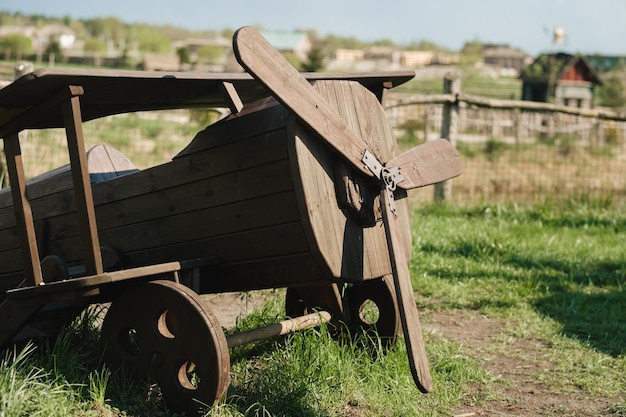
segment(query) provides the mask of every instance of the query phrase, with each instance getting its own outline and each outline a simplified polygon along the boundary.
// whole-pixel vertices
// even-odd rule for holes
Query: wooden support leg
[[[96,221],[95,212],[86,156],[82,126],[79,97],[73,96],[63,104],[63,112],[66,129],[68,148],[72,172],[77,212],[84,248],[85,264],[87,274],[94,275],[103,273],[103,267]]]
[[[11,190],[18,231],[20,237],[27,285],[32,286],[40,285],[43,281],[39,260],[39,256],[31,207],[26,195],[26,182],[18,134],[19,133],[15,132],[8,135],[4,138],[5,152],[8,172],[11,184]]]

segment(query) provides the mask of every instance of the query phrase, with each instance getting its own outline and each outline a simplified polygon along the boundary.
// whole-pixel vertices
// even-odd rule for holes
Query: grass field
[[[539,415],[626,416],[626,207],[605,201],[571,201],[557,204],[448,206],[424,205],[414,211],[412,278],[420,311],[434,383],[433,393],[421,395],[412,384],[402,341],[387,352],[374,343],[365,348],[357,344],[340,344],[332,340],[324,329],[316,329],[231,350],[231,383],[226,400],[212,409],[211,416],[368,416]],[[133,382],[101,365],[98,350],[98,311],[93,311],[71,325],[55,343],[40,343],[3,352],[0,367],[0,416],[169,416],[154,386],[147,382]],[[236,324],[239,330],[283,319],[283,290],[263,293],[268,301],[258,310]]]

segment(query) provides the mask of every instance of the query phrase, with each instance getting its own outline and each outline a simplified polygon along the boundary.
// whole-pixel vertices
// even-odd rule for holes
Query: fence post
[[[451,103],[445,103],[443,107],[441,137],[449,141],[456,146],[458,130],[459,114],[459,106],[458,99]],[[434,192],[434,201],[441,201],[450,200],[452,196],[452,186],[451,179],[435,185]],[[461,81],[459,77],[454,75],[449,74],[444,77],[443,86],[443,94],[448,94],[459,95],[461,88]]]

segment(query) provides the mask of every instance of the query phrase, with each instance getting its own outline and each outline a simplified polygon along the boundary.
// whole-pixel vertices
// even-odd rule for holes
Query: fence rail
[[[444,198],[459,202],[502,201],[529,202],[548,199],[565,199],[577,197],[609,198],[626,202],[626,115],[603,109],[584,109],[548,103],[493,99],[460,93],[460,82],[450,80],[443,94],[427,95],[391,93],[386,96],[385,107],[401,141],[408,141],[413,144],[442,136],[454,143],[462,154],[466,172],[450,184],[441,185],[434,198]],[[423,198],[433,198],[431,192]]]

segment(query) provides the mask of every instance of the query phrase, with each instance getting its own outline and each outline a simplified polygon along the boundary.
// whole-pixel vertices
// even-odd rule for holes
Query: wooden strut
[[[79,98],[77,93],[63,104],[63,116],[66,130],[68,150],[70,158],[77,213],[81,234],[83,240],[86,271],[88,275],[96,275],[104,273],[99,241],[91,186],[85,149]],[[69,86],[70,90],[78,88],[82,92],[80,87]]]
[[[81,86],[68,86],[48,100],[32,109],[17,119],[22,120],[33,112],[48,110],[56,105],[61,104],[66,131],[68,148],[72,170],[77,213],[85,250],[85,261],[87,273],[95,275],[103,273],[102,261],[95,217],[95,211],[87,164],[82,126],[79,96],[85,92]],[[32,211],[26,192],[26,182],[17,126],[16,121],[3,131],[8,174],[11,182],[11,191],[24,260],[24,267],[27,286],[37,286],[44,284],[39,258],[39,253]]]
[[[24,262],[24,270],[26,278],[26,284],[29,286],[37,286],[43,283],[42,273],[39,261],[39,254],[31,206],[26,194],[26,182],[18,132],[14,132],[4,138],[4,147],[7,165],[7,169],[11,185],[11,191],[19,236],[21,245]]]
[[[226,336],[228,347],[231,348],[277,336],[284,335],[290,333],[317,326],[323,323],[327,323],[331,318],[331,314],[326,311],[320,311],[314,313],[286,320],[273,324],[247,331],[241,332]]]

